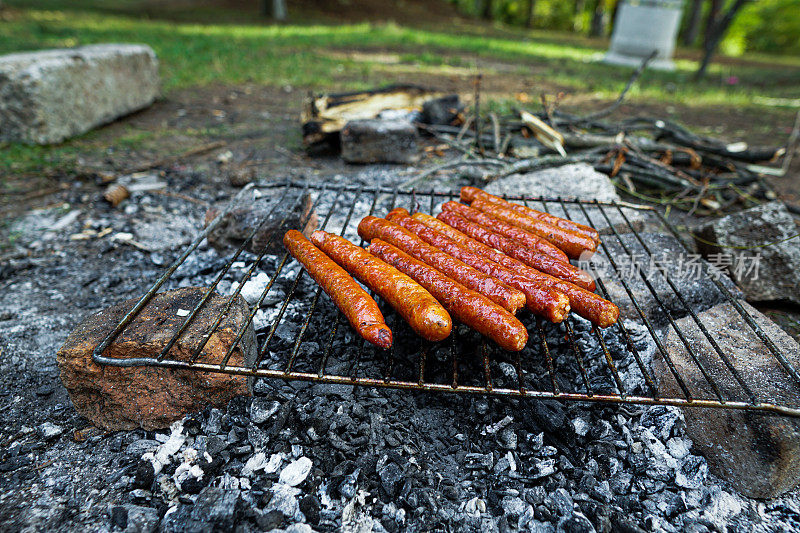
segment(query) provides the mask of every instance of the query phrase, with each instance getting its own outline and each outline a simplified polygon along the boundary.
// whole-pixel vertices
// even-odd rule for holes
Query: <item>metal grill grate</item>
[[[736,367],[664,269],[654,263],[682,310],[702,332],[737,389],[721,384],[700,357],[653,285],[653,275],[637,272],[656,302],[669,328],[673,328],[705,381],[704,387],[692,387],[672,359],[662,339],[664,329],[653,324],[622,273],[622,260],[636,262],[634,250],[621,234],[632,234],[650,259],[654,254],[636,227],[633,214],[642,213],[682,243],[680,235],[659,212],[649,207],[623,203],[522,197],[510,197],[592,225],[607,225],[612,233],[604,235],[598,255],[607,259],[640,321],[622,320],[604,331],[593,328],[585,320],[572,316],[562,324],[546,323],[524,312],[521,318],[531,336],[523,352],[505,352],[468,328],[454,325],[452,336],[437,344],[419,339],[384,302],[378,301],[395,336],[395,345],[389,350],[379,350],[356,336],[340,313],[304,271],[295,265],[288,253],[278,257],[251,254],[244,249],[257,230],[234,252],[209,283],[210,287],[157,357],[122,359],[105,356],[104,351],[160,289],[170,286],[170,281],[222,217],[236,204],[238,197],[187,248],[94,351],[93,358],[99,364],[119,366],[153,366],[293,380],[426,391],[470,393],[557,400],[709,407],[750,410],[800,417],[800,406],[774,400],[775,396],[755,393],[763,384],[749,382]],[[402,192],[396,189],[281,183],[257,186],[258,190],[270,193],[292,191],[309,194],[321,222],[319,227],[360,242],[355,229],[359,220],[367,214],[382,216],[395,206],[432,213],[439,204],[458,197],[457,191]],[[269,281],[224,359],[213,364],[198,360],[210,335],[198,344],[188,361],[169,358],[171,349],[224,279],[230,278],[235,262],[245,259],[250,261],[222,312],[208,328],[209,335],[218,327],[246,281],[255,273],[268,269]],[[270,324],[259,330],[257,362],[251,367],[229,365],[229,359],[268,295],[282,291],[286,294],[273,309]],[[800,385],[800,375],[724,284],[714,276],[706,276],[720,292],[721,299],[732,304],[741,317],[741,327],[776,358],[786,378]],[[677,383],[682,394],[660,396],[651,366],[659,357]],[[277,212],[282,227],[302,196],[294,193],[297,200],[283,213]],[[598,277],[599,294],[610,299],[606,279]]]

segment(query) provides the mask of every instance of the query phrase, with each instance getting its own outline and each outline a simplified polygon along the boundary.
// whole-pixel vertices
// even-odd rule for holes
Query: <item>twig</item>
[[[500,150],[500,127],[498,119],[495,113],[491,112],[489,116],[493,126],[493,131],[494,149],[495,153],[499,154]]]
[[[785,176],[788,172],[795,152],[798,146],[798,140],[800,140],[800,110],[798,110],[795,120],[794,125],[786,146],[786,150],[781,170],[781,176]]]
[[[481,136],[480,106],[480,94],[482,74],[478,74],[475,78],[474,85],[474,107],[475,125],[477,145],[479,153],[483,155],[485,150]]]
[[[605,109],[590,114],[583,117],[578,118],[577,122],[583,122],[590,121],[605,117],[611,114],[621,105],[630,89],[635,82],[642,74],[646,69],[651,60],[655,58],[657,54],[657,50],[653,50],[649,56],[645,58],[639,66],[633,73],[622,91],[615,102]]]
[[[456,137],[456,141],[461,141],[467,132],[472,123],[475,117],[471,115],[466,118],[464,123],[458,133]]]
[[[203,206],[208,207],[211,205],[209,202],[191,197],[187,195],[180,193],[174,192],[155,189],[150,192],[187,201]]]

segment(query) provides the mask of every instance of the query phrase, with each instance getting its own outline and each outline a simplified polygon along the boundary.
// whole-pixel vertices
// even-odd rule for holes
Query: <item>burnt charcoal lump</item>
[[[257,229],[252,239],[247,243],[246,250],[259,255],[263,250],[272,255],[284,253],[282,239],[285,232],[291,229],[299,230],[308,236],[316,229],[318,221],[316,212],[312,210],[312,197],[298,189],[283,188],[273,189],[252,189],[244,194],[232,211],[222,217],[219,223],[208,235],[208,243],[221,253],[238,247]],[[205,222],[208,226],[221,211],[213,206],[206,212]]]

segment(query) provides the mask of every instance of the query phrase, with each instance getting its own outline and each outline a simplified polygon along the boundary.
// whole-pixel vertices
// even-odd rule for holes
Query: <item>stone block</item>
[[[684,409],[688,435],[693,439],[695,447],[705,456],[712,471],[729,482],[744,495],[755,498],[774,498],[792,489],[800,480],[800,420],[750,412],[693,407]],[[699,318],[714,337],[720,348],[760,401],[800,407],[800,386],[783,368],[777,359],[744,321],[731,303],[723,303],[697,314]],[[678,319],[677,324],[704,367],[727,399],[747,401],[748,396],[691,317]],[[715,394],[674,329],[670,328],[665,344],[672,361],[695,398],[717,399]],[[769,319],[743,301],[742,305],[790,363],[800,371],[800,345]],[[660,394],[675,397],[683,397],[680,387],[660,356],[655,356],[654,371]]]
[[[0,141],[16,141],[41,144],[57,143],[150,105],[159,94],[158,60],[152,49],[146,45],[128,44],[101,44],[68,49],[58,49],[10,54],[0,57]]]
[[[726,270],[741,289],[749,301],[785,301],[800,305],[800,229],[783,204],[779,202],[771,202],[763,205],[720,218],[703,226],[698,230],[696,240],[698,248],[712,263]]]
[[[641,238],[653,255],[649,255],[633,233],[621,234],[619,239],[615,237],[605,237],[603,241],[608,251],[608,255],[602,248],[590,258],[592,269],[587,262],[581,261],[579,266],[589,271],[594,270],[605,285],[610,297],[620,308],[620,316],[626,320],[643,321],[620,279],[624,279],[645,315],[655,326],[665,326],[669,321],[660,301],[675,319],[690,314],[677,295],[681,295],[688,306],[695,311],[702,311],[726,300],[725,295],[709,277],[717,274],[700,256],[687,252],[679,241],[670,235],[657,233],[640,233]],[[727,277],[719,276],[720,281],[737,297],[741,294]],[[679,292],[674,291],[660,271],[659,267],[663,268]],[[610,254],[621,272],[616,272],[609,259]],[[654,291],[649,290],[648,281]]]
[[[120,367],[96,364],[91,353],[138,300],[131,299],[89,316],[72,332],[56,355],[61,378],[77,411],[99,427],[109,430],[129,430],[139,427],[149,430],[164,428],[189,413],[201,410],[209,405],[223,407],[236,395],[251,395],[253,378],[216,373],[209,373],[153,367]],[[155,358],[182,324],[187,314],[200,300],[206,289],[201,287],[188,287],[157,294],[131,323],[110,345],[104,353],[108,357],[123,359],[138,357]],[[249,314],[249,309],[245,301],[239,296],[198,357],[198,362],[217,364],[221,362]],[[183,361],[188,360],[227,301],[227,297],[213,295],[169,352],[168,357]],[[254,331],[250,324],[229,361],[229,365],[248,366],[254,363],[257,349]]]
[[[341,131],[341,138],[342,158],[349,163],[397,163],[408,164],[418,161],[419,155],[418,138],[416,128],[409,121],[397,120],[366,119],[364,120],[354,120],[347,123]]]

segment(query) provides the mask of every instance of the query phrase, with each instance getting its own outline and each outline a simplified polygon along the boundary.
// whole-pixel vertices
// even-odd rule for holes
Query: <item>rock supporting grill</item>
[[[384,352],[355,337],[343,317],[302,269],[286,267],[293,262],[288,254],[276,257],[250,253],[245,250],[249,239],[240,246],[214,275],[205,297],[189,312],[179,330],[156,358],[117,359],[103,355],[105,350],[161,288],[175,283],[174,277],[226,211],[207,227],[155,283],[92,354],[98,364],[121,366],[156,366],[280,379],[436,392],[453,392],[570,401],[671,405],[750,410],[800,418],[800,406],[773,400],[782,395],[764,393],[764,383],[751,383],[728,357],[713,334],[683,294],[680,281],[673,280],[656,260],[654,264],[680,305],[679,315],[692,318],[740,390],[732,393],[729,387],[720,387],[678,325],[675,309],[667,306],[651,281],[655,273],[637,272],[704,379],[702,390],[694,390],[676,367],[663,340],[664,333],[647,314],[622,272],[621,262],[636,262],[637,254],[621,237],[631,233],[651,260],[655,253],[632,222],[630,213],[639,211],[656,221],[661,231],[683,242],[674,227],[654,208],[621,203],[521,197],[508,197],[514,201],[534,202],[560,216],[596,224],[607,223],[612,233],[605,236],[597,255],[611,266],[629,301],[615,303],[634,307],[638,320],[624,319],[602,331],[575,315],[560,325],[546,323],[525,313],[521,318],[530,331],[529,345],[520,353],[505,352],[467,328],[457,326],[448,340],[432,344],[417,337],[383,302],[379,302],[395,335],[395,346]],[[251,261],[231,293],[231,304],[256,272],[266,271],[269,277],[236,341],[220,364],[199,363],[195,360],[205,347],[203,341],[195,348],[195,357],[188,362],[169,359],[170,350],[224,279],[235,273],[234,263],[245,260]],[[398,190],[333,185],[316,188],[294,183],[259,185],[256,190],[294,189],[311,194],[321,227],[359,242],[355,228],[361,217],[370,214],[381,216],[397,205],[415,211],[434,212],[437,205],[457,197],[456,191],[402,192]],[[789,379],[800,386],[800,374],[721,280],[703,270],[703,275],[712,282],[720,302],[729,302],[740,315],[741,325],[753,342],[765,347]],[[268,325],[259,331],[257,361],[250,367],[229,365],[229,357],[265,301],[272,303],[281,291],[286,295],[271,307]],[[683,393],[670,396],[659,394],[651,366],[658,357]],[[608,298],[607,279],[598,274],[598,293]],[[277,204],[276,209],[286,208],[286,216],[277,218],[283,226],[296,206]],[[224,309],[208,327],[209,334],[217,328],[225,315]],[[615,254],[609,252],[608,240],[620,244]]]

